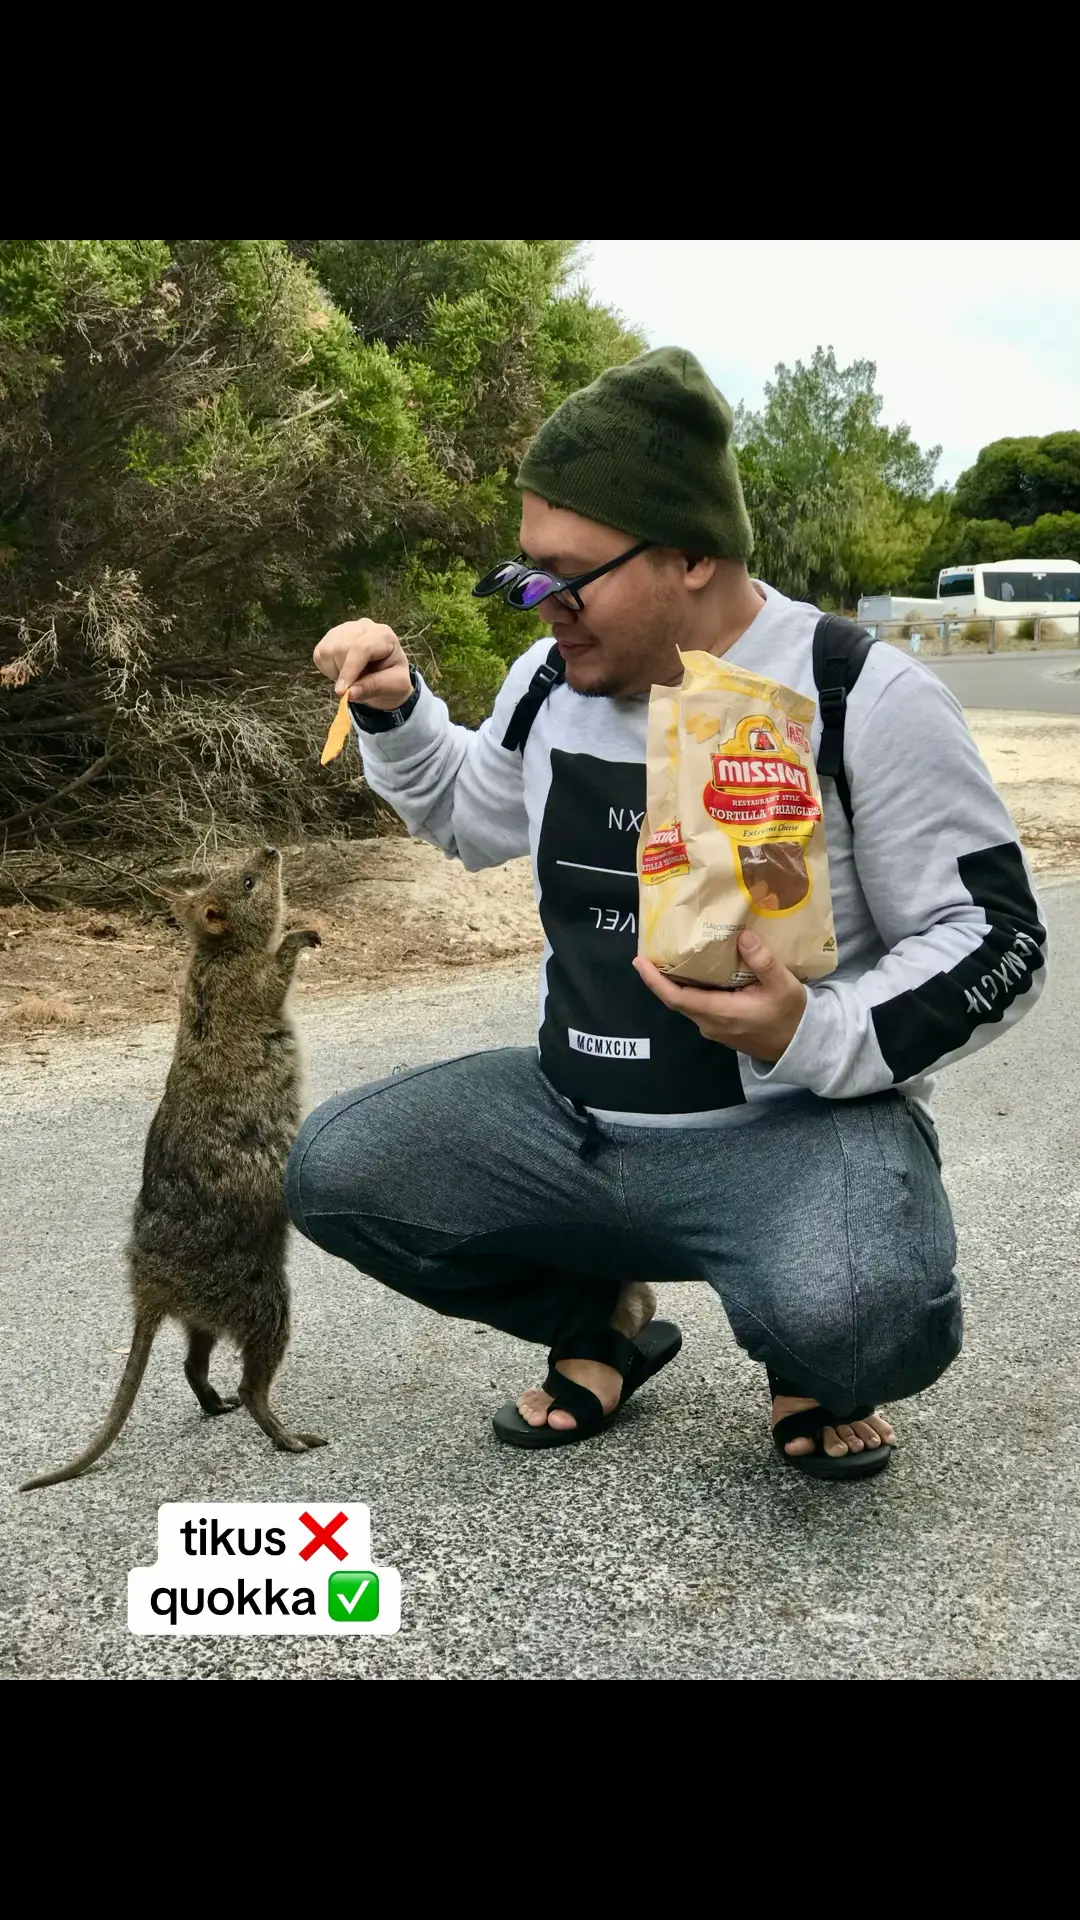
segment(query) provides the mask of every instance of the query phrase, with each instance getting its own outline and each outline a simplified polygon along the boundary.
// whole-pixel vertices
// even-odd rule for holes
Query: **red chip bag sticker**
[[[640,880],[646,884],[653,884],[677,875],[686,875],[689,871],[689,859],[678,821],[659,829],[650,836],[641,850],[640,859]]]

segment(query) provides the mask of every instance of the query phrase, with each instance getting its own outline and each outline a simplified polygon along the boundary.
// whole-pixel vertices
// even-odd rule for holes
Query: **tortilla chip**
[[[321,755],[320,764],[324,766],[340,754],[351,731],[348,696],[346,691],[342,696],[335,716],[331,726]]]

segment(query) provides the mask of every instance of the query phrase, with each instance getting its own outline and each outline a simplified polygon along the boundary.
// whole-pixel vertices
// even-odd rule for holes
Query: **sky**
[[[651,346],[674,344],[692,349],[728,400],[757,407],[777,362],[809,361],[816,346],[833,346],[841,365],[862,357],[875,361],[885,425],[907,424],[920,447],[942,445],[936,483],[951,485],[986,443],[1004,437],[1080,428],[1080,241],[839,241],[595,240],[584,243],[583,278],[598,299],[615,308],[646,335]]]

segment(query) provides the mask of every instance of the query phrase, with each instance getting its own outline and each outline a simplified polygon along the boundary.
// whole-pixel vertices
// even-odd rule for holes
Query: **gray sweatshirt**
[[[644,805],[648,698],[584,697],[560,683],[539,711],[523,753],[501,745],[514,708],[551,646],[545,638],[512,664],[489,718],[476,732],[451,723],[445,703],[424,686],[412,715],[395,731],[369,735],[354,727],[369,785],[398,812],[410,831],[475,870],[529,854],[545,943],[539,986],[540,1063],[557,1092],[600,1117],[626,1124],[720,1126],[755,1119],[768,1103],[805,1090],[836,1100],[894,1088],[928,1107],[934,1070],[976,1049],[1011,1025],[1034,1003],[1045,981],[1045,931],[1017,834],[952,695],[926,666],[882,643],[872,646],[846,706],[845,761],[855,819],[850,830],[831,779],[821,782],[839,965],[831,976],[808,987],[803,1021],[775,1065],[746,1057],[701,1036],[692,1022],[657,1002],[630,965],[637,948],[636,846]],[[819,611],[762,585],[766,603],[725,660],[815,698],[811,646]],[[817,752],[821,719],[815,718],[811,746]]]

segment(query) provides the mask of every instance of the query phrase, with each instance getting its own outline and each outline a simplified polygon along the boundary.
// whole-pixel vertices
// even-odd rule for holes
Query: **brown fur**
[[[296,1453],[325,1443],[318,1435],[290,1433],[268,1405],[269,1388],[286,1350],[289,1330],[289,1296],[285,1265],[288,1222],[284,1194],[284,1168],[301,1118],[297,1043],[285,1003],[301,947],[320,944],[317,932],[281,933],[284,905],[278,850],[267,847],[175,906],[195,944],[183,995],[178,1035],[165,1093],[149,1129],[128,1254],[136,1323],[128,1362],[107,1420],[87,1449],[70,1465],[26,1482],[24,1491],[81,1475],[113,1444],[134,1402],[158,1327],[167,1316],[182,1321],[190,1337],[184,1372],[205,1413],[214,1416],[244,1404],[277,1447]],[[221,1336],[232,1339],[242,1351],[239,1396],[222,1400],[208,1379],[211,1350]]]

